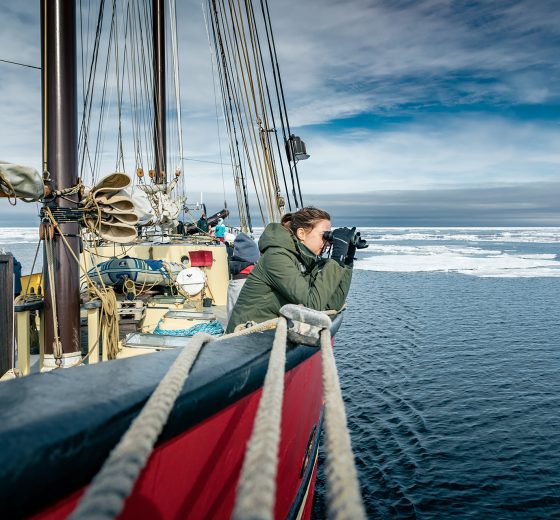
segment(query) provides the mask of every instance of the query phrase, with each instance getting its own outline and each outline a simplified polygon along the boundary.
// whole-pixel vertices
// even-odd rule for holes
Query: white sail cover
[[[135,204],[140,222],[147,225],[156,225],[164,228],[172,228],[177,226],[178,222],[178,217],[185,201],[185,197],[173,197],[172,193],[178,182],[177,177],[168,184],[156,185],[156,184],[136,186],[142,191],[134,191],[132,197]]]
[[[41,175],[33,168],[26,166],[0,161],[0,197],[8,197],[13,196],[30,201],[36,201],[42,198],[44,194],[44,187]]]
[[[153,224],[156,220],[153,213],[153,209],[147,194],[140,190],[137,190],[129,192],[130,197],[134,204],[136,214],[138,218],[138,225],[143,226]]]
[[[135,207],[126,189],[130,184],[130,179],[126,174],[117,172],[106,176],[90,190],[84,200],[84,208],[87,213],[85,220],[90,229],[106,240],[119,243],[129,243],[134,241],[137,235],[135,226],[138,222],[138,217],[135,212]]]

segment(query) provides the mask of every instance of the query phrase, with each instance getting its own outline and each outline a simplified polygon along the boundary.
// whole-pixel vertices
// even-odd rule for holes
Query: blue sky
[[[288,0],[269,3],[292,126],[305,141],[311,158],[299,166],[304,202],[326,207],[341,224],[357,219],[362,225],[560,225],[560,126],[560,3],[551,1],[379,1]],[[199,0],[178,3],[185,141],[187,156],[201,160],[220,161],[220,147],[217,138],[211,67]],[[40,166],[39,72],[0,63],[0,159]],[[1,0],[0,5],[0,58],[39,65],[37,3]],[[206,200],[218,206],[223,198],[221,174],[214,164],[189,162],[186,178],[193,200],[203,191]],[[20,203],[14,213],[5,201],[0,201],[0,226],[29,216],[35,210]],[[227,196],[233,204],[233,187],[227,170],[224,183]],[[226,147],[222,128],[222,150]]]

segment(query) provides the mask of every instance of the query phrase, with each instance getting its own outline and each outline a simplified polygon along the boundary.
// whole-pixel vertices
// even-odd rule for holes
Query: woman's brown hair
[[[295,235],[298,228],[302,228],[309,232],[319,220],[331,220],[330,214],[323,210],[311,206],[302,208],[295,212],[285,214],[281,220],[281,224]]]

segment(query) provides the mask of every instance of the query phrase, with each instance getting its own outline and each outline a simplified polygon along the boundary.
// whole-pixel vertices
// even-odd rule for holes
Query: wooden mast
[[[77,157],[77,108],[75,0],[41,0],[42,73],[43,155],[43,172],[49,177],[54,188],[58,190],[75,186],[78,180]],[[79,358],[80,344],[80,319],[79,266],[57,233],[54,238],[53,251],[54,286],[56,298],[56,315],[58,322],[58,332],[53,318],[52,289],[47,273],[47,253],[44,260],[45,302],[45,367],[72,364]],[[75,255],[79,257],[79,223],[73,222],[59,225]],[[77,195],[71,195],[68,200],[59,197],[50,205],[56,207],[76,207]],[[76,354],[59,361],[53,348],[57,331],[62,347],[63,354]]]
[[[165,28],[164,21],[165,7],[164,0],[152,0],[153,55],[154,73],[154,109],[155,119],[154,123],[155,175],[155,181],[158,185],[166,183],[166,98],[165,73]]]

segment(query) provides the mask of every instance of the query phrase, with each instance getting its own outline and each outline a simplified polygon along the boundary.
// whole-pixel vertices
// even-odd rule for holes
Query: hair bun
[[[290,230],[292,221],[293,213],[289,212],[291,213],[286,213],[286,214],[282,216],[280,223],[281,223],[283,227]]]

